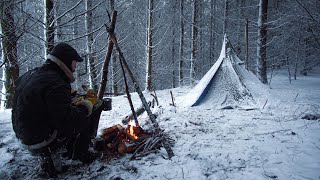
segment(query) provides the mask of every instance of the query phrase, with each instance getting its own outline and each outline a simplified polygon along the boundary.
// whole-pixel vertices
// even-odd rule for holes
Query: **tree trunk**
[[[73,39],[76,39],[78,37],[79,31],[79,27],[78,23],[79,18],[77,17],[75,17],[78,13],[77,9],[74,9],[72,13],[72,15],[76,18],[73,21],[72,31],[73,33]],[[79,80],[80,82],[79,76],[80,78],[80,73],[78,72],[76,73],[74,73],[75,79],[74,86],[75,84],[74,88],[77,89],[78,89],[82,86],[80,85],[79,84]],[[61,20],[57,22],[57,27],[59,28],[58,26],[62,23],[58,23],[62,21]],[[85,69],[87,69],[87,66],[85,66]],[[78,46],[75,47],[79,48]],[[78,66],[77,70],[79,68]],[[76,43],[77,45],[77,40]],[[84,61],[83,63],[85,63]],[[59,30],[58,31],[59,33]]]
[[[148,20],[147,25],[148,23],[147,30],[147,42],[146,53],[147,57],[146,64],[146,90],[152,91],[152,70],[153,46],[153,41],[154,27],[153,23],[154,5],[154,1],[152,0],[148,0]]]
[[[58,12],[60,8],[60,3],[57,3],[55,4],[54,13],[57,20],[56,21],[56,35],[55,40],[59,41],[57,42],[62,41],[62,27],[60,27],[61,22],[61,18],[57,18],[58,16]]]
[[[241,49],[242,45],[241,47],[241,40],[243,36],[243,28],[242,30],[241,26],[243,23],[243,12],[242,10],[244,6],[244,0],[237,0],[238,6],[238,19],[237,24],[238,22],[237,33],[237,43],[236,47],[237,55],[240,56],[241,51],[242,53]]]
[[[257,75],[259,79],[262,83],[267,84],[267,73],[266,54],[267,32],[267,24],[266,26],[267,20],[268,0],[260,0],[259,7],[258,29],[258,33],[257,50]]]
[[[286,57],[286,61],[288,73],[288,76],[290,84],[291,84],[291,81],[292,77],[291,79],[292,74],[291,76],[291,70],[290,66],[289,59],[290,58]]]
[[[191,56],[190,73],[190,85],[193,86],[195,85],[195,73],[196,69],[195,64],[197,60],[198,46],[198,16],[198,2],[199,1],[195,0],[193,2],[193,13],[192,34],[192,52]]]
[[[308,64],[309,64],[308,62],[309,54],[308,50],[310,49],[309,46],[310,42],[310,38],[308,37],[306,37],[304,41],[304,56],[302,64],[303,64],[302,67],[301,74],[305,76],[309,75],[308,74]]]
[[[248,18],[246,18],[245,21],[245,47],[246,45],[245,49],[246,47],[245,56],[245,66],[247,70],[250,70],[249,65],[249,40],[248,33],[249,35],[248,30],[249,32],[248,27]]]
[[[93,52],[93,44],[94,40],[93,33],[93,14],[91,10],[89,9],[92,9],[92,1],[90,0],[85,0],[85,6],[86,10],[85,19],[85,23],[86,33],[88,34],[86,38],[87,52],[87,57],[89,64],[89,74],[90,82],[90,86],[95,92],[98,88],[97,81],[97,73],[96,64]]]
[[[115,95],[119,94],[118,93],[118,86],[117,81],[118,83],[117,72],[118,67],[117,64],[117,59],[115,50],[113,50],[112,57],[111,56],[112,62],[111,68],[112,66],[111,73],[111,77],[112,89],[112,93]],[[110,0],[110,7],[111,11],[114,11],[115,9],[115,4],[114,0]]]
[[[44,12],[45,22],[45,48],[46,46],[45,53],[45,57],[50,52],[51,52],[54,46],[54,22],[53,24],[54,16],[54,0],[45,0],[45,8]]]
[[[179,86],[181,87],[183,85],[184,71],[184,59],[183,55],[184,53],[183,49],[184,43],[184,22],[183,18],[184,14],[184,0],[180,0],[180,50],[179,57],[180,61],[179,62]]]
[[[175,26],[176,13],[177,9],[175,8],[177,8],[176,3],[177,5],[177,1],[176,0],[172,3],[174,3],[172,9],[172,15],[173,13],[172,22],[172,44],[171,48],[172,56],[171,55],[172,61],[172,86],[170,87],[174,88],[176,87],[176,83],[175,66],[175,28],[174,24]]]
[[[4,1],[0,3],[0,9],[1,13],[0,20],[0,26],[1,34],[3,35],[2,40],[2,59],[4,63],[3,76],[3,85],[1,103],[1,107],[8,109],[8,108],[12,108],[13,99],[15,88],[15,82],[19,75],[19,69],[17,57],[17,39],[15,31],[14,16],[14,1]]]
[[[224,20],[223,24],[224,22],[223,27],[223,35],[227,33],[228,24],[229,10],[229,0],[225,0],[224,15]]]
[[[204,1],[202,0],[198,0],[199,2],[198,10],[199,16],[198,22],[199,26],[198,32],[199,34],[199,39],[198,54],[197,52],[198,56],[197,67],[199,67],[196,76],[198,75],[198,76],[203,72],[199,72],[204,68],[202,67],[207,67],[208,66],[203,66],[204,64],[204,56],[203,51],[204,53],[203,39],[204,31],[203,33],[204,25],[204,4],[203,6]],[[197,79],[200,77],[194,77]]]
[[[210,68],[213,65],[215,56],[214,57],[215,53],[215,32],[213,32],[217,29],[215,28],[216,22],[216,16],[215,18],[216,10],[216,0],[211,0],[210,5],[210,47],[209,52],[210,64]]]

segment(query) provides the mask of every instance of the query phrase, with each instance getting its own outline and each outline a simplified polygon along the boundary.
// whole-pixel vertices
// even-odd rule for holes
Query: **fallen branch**
[[[268,98],[262,108],[263,110],[268,101]]]
[[[151,96],[153,96],[155,102],[156,102],[157,106],[159,106],[159,102],[155,91],[154,90],[152,94],[151,92]],[[154,102],[153,101],[152,106],[153,108],[155,103]]]
[[[270,132],[262,133],[254,134],[257,135],[264,135],[277,133],[282,132],[290,131],[293,129],[285,129],[283,130],[279,130]]]
[[[170,91],[171,96],[172,104],[169,104],[175,107],[174,99],[172,91]]]
[[[299,95],[299,94],[298,92],[294,99],[294,102],[296,102],[296,100]]]

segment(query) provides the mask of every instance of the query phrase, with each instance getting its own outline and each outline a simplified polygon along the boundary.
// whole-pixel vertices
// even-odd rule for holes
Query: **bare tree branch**
[[[6,59],[5,62],[4,60],[0,66],[0,68],[6,63]]]
[[[304,7],[298,0],[294,0],[306,11],[313,21],[315,21],[318,25],[320,22],[315,19],[306,7]]]
[[[65,22],[60,24],[59,27],[61,27],[66,24],[72,21],[76,18],[85,14],[86,13],[88,12],[86,11],[83,12],[74,16],[72,16],[74,17]],[[91,11],[95,9],[104,2],[106,1],[104,0],[102,1],[92,8],[87,11]]]
[[[69,9],[55,19],[54,19],[50,25],[51,26],[53,26],[53,24],[64,16],[69,12],[76,8],[83,0],[80,0],[79,2]]]
[[[98,28],[91,32],[80,36],[72,39],[65,40],[64,42],[68,42],[83,38],[98,31],[102,29],[105,25],[104,24],[102,25]]]
[[[21,10],[21,13],[25,14],[27,17],[35,22],[36,22],[42,25],[45,25],[43,21],[38,19],[37,19],[30,14],[25,11],[21,8],[17,6],[14,8],[17,8],[20,12]]]
[[[316,42],[319,46],[320,47],[319,39],[317,37],[314,33],[311,27],[310,30]],[[320,50],[319,48],[315,48],[319,50]]]

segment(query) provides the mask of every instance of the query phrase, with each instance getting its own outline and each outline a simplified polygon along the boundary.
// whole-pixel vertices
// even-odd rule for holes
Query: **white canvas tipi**
[[[221,107],[235,107],[237,106],[246,107],[250,106],[251,107],[255,105],[255,101],[252,94],[249,90],[246,85],[246,78],[250,81],[254,80],[254,83],[262,84],[252,74],[244,68],[244,64],[236,55],[226,37],[224,39],[220,55],[217,61],[199,82],[188,94],[185,102],[185,106],[196,106],[201,105]]]

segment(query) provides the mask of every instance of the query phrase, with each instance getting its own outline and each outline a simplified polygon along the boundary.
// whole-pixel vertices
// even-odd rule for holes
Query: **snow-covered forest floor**
[[[320,114],[320,69],[310,72],[308,76],[300,76],[290,84],[285,71],[280,71],[273,78],[268,90],[267,101],[257,104],[256,109],[248,111],[240,108],[225,110],[219,109],[205,104],[190,108],[183,107],[185,96],[191,89],[185,88],[172,89],[178,108],[170,107],[171,99],[169,90],[158,91],[157,93],[161,107],[156,111],[161,113],[157,119],[161,127],[176,141],[173,149],[175,156],[170,160],[166,159],[167,155],[165,150],[161,149],[159,153],[149,155],[138,160],[129,161],[130,155],[120,156],[110,160],[101,160],[89,165],[84,165],[66,173],[59,175],[59,179],[114,179],[118,178],[127,179],[255,179],[320,179],[320,120],[308,120],[300,119],[307,113]],[[38,179],[39,159],[30,156],[26,150],[22,149],[13,132],[11,124],[11,110],[0,111],[0,179]],[[113,98],[113,111],[103,112],[99,125],[100,129],[121,123],[121,117],[130,110],[127,99],[122,96]],[[147,120],[146,114],[141,116],[140,123],[143,128]],[[137,94],[133,93],[133,99],[136,106],[140,104]],[[77,162],[68,161],[64,163],[76,164]],[[147,99],[151,99],[151,96],[147,95]]]

